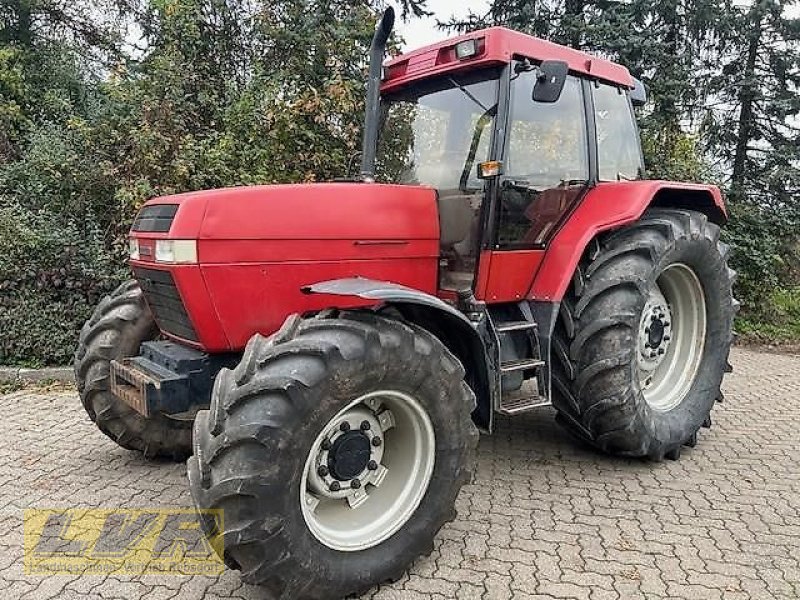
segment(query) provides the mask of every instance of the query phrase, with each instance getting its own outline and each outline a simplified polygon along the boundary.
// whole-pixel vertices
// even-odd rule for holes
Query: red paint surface
[[[544,250],[510,250],[508,251],[485,251],[482,256],[491,259],[486,268],[487,272],[485,282],[477,292],[475,297],[488,303],[516,302],[525,298],[540,264],[544,257]],[[482,263],[479,270],[483,270]]]
[[[537,61],[546,60],[561,60],[567,63],[571,71],[628,87],[633,87],[632,77],[625,67],[586,53],[501,27],[493,27],[449,39],[399,56],[386,63],[386,77],[382,85],[382,92],[387,92],[407,85],[415,80],[443,73],[509,63],[514,57],[527,58]],[[478,39],[478,54],[470,59],[458,60],[455,56],[455,44],[468,39]]]
[[[434,191],[429,188],[392,185],[335,183],[331,184],[261,186],[204,191],[159,198],[148,203],[180,203],[169,234],[131,232],[131,236],[139,239],[140,247],[151,248],[157,238],[198,239],[198,265],[157,266],[171,271],[201,343],[191,344],[212,351],[241,350],[253,333],[269,334],[276,330],[290,313],[318,310],[327,306],[354,307],[369,304],[361,299],[302,294],[300,288],[323,280],[358,276],[397,283],[436,294],[439,228]],[[155,267],[150,256],[131,263]]]
[[[720,190],[714,186],[643,180],[639,181],[601,183],[591,189],[550,243],[534,280],[528,299],[551,301],[560,301],[565,293],[575,269],[587,245],[597,234],[638,220],[647,208],[659,190],[668,189],[684,190],[704,193],[725,215],[726,211]]]
[[[200,340],[199,344],[186,343],[214,352],[242,349],[253,333],[273,333],[288,315],[330,307],[353,308],[372,303],[353,297],[302,294],[303,287],[320,281],[358,276],[397,283],[436,295],[439,232],[435,193],[428,188],[371,184],[322,184],[223,189],[161,198],[156,202],[181,204],[169,234],[132,232],[140,241],[140,248],[151,248],[157,238],[198,239],[199,265],[156,265],[147,257],[131,263],[170,270]],[[586,245],[597,234],[637,220],[661,189],[690,190],[725,211],[720,192],[716,187],[656,181],[602,183],[591,189],[545,250],[485,251],[481,254],[476,286],[476,297],[489,303],[509,302],[525,298],[558,302],[562,298]]]
[[[201,268],[211,300],[217,311],[219,321],[233,349],[243,348],[249,338],[255,333],[269,334],[277,330],[289,314],[320,310],[327,307],[352,308],[371,305],[376,302],[349,297],[302,293],[301,287],[320,281],[358,276],[397,283],[432,294],[436,292],[436,258],[400,259],[355,260],[337,260],[329,262],[284,262],[225,265],[203,265]],[[202,321],[199,326],[205,332],[206,322]]]
[[[486,250],[482,250],[479,256],[478,267],[474,289],[475,287],[474,294],[477,299],[485,299],[488,282],[492,256],[493,252]]]
[[[200,343],[182,340],[185,344],[197,347],[224,351],[233,347],[230,343],[227,333],[221,325],[216,308],[209,293],[200,268],[196,265],[183,265],[170,267],[177,287],[185,306],[188,315],[199,337]]]

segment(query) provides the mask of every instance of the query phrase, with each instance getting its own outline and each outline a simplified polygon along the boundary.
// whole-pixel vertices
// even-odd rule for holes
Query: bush
[[[0,329],[3,333],[0,343],[0,364],[39,366],[46,364],[67,364],[71,362],[79,331],[101,297],[126,277],[126,270],[112,259],[103,246],[101,234],[96,228],[54,216],[48,212],[25,209],[16,202],[0,199]]]
[[[790,289],[778,289],[774,291],[765,298],[765,302],[769,309],[768,319],[751,316],[746,314],[737,321],[737,331],[748,341],[772,343],[777,342],[795,342],[800,339],[800,287]]]
[[[791,212],[778,210],[768,206],[742,201],[730,206],[731,218],[723,233],[723,240],[732,246],[731,266],[739,273],[735,291],[742,304],[742,317],[754,322],[779,326],[782,322],[781,308],[776,302],[784,291],[800,286],[798,279],[798,266],[800,262],[797,232],[800,222]]]

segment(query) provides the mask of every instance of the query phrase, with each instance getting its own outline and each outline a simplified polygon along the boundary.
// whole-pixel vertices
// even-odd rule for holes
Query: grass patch
[[[800,342],[800,286],[790,289],[780,289],[773,292],[764,300],[764,310],[758,312],[751,310],[743,311],[741,315],[736,321],[735,327],[742,341],[758,343],[771,343],[775,344]]]
[[[76,386],[74,382],[70,382],[55,380],[28,381],[21,379],[16,379],[10,381],[0,382],[0,395],[4,395],[23,390],[35,393],[44,393],[71,392],[76,391]]]

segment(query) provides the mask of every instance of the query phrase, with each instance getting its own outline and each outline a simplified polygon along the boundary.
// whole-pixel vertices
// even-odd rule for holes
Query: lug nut
[[[377,470],[378,466],[378,463],[374,460],[370,460],[367,465],[368,470],[373,471]]]
[[[665,351],[663,348],[659,348],[658,350],[658,354],[661,355],[662,355],[666,352]]]
[[[669,321],[664,321],[663,324],[664,328],[665,327],[671,326],[670,325]]]
[[[346,432],[350,430],[350,426],[349,422],[345,421],[340,424],[340,429],[342,432]]]
[[[341,485],[339,481],[332,481],[329,487],[330,491],[335,492],[336,492],[340,491],[341,487]]]
[[[649,342],[645,342],[645,348],[650,348],[651,346]]]
[[[371,426],[369,422],[365,420],[361,422],[360,429],[363,431],[367,431],[369,430]]]
[[[651,315],[651,322],[654,322],[657,318],[655,314]]]
[[[659,313],[659,318],[662,319],[666,316],[665,315],[664,313]]]
[[[356,478],[351,481],[350,485],[352,489],[357,489],[361,487],[361,483],[359,479]]]
[[[650,329],[648,326],[645,330],[645,334],[649,335],[650,333]]]
[[[670,341],[671,337],[669,335],[665,335],[663,338],[664,341]]]
[[[326,438],[322,441],[321,446],[322,450],[329,451],[332,445],[329,439],[327,438]]]
[[[329,474],[329,471],[328,467],[324,465],[320,465],[317,469],[318,476],[325,477]]]
[[[382,439],[378,436],[376,436],[372,438],[372,445],[376,447],[380,446],[382,443]]]
[[[655,352],[651,352],[650,354],[650,358],[655,358],[657,355],[657,353]]]

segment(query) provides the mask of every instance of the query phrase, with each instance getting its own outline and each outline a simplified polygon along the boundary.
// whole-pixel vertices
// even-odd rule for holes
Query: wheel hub
[[[371,458],[372,447],[370,438],[359,430],[357,431],[347,431],[335,440],[328,454],[328,469],[335,479],[340,481],[351,480],[365,470]]]
[[[649,338],[649,343],[651,348],[658,348],[663,340],[665,329],[664,321],[655,318],[650,325],[650,330],[648,334]]]
[[[348,501],[351,506],[356,506],[368,498],[364,488],[368,484],[377,485],[385,474],[385,469],[381,464],[383,457],[382,435],[384,430],[393,427],[394,417],[388,409],[379,413],[363,403],[342,413],[331,421],[322,436],[312,464],[309,465],[308,486],[314,496]]]
[[[660,290],[656,288],[652,291],[644,309],[640,321],[638,341],[638,366],[645,376],[643,382],[645,388],[649,387],[652,382],[651,374],[661,365],[670,347],[672,336],[671,308]]]

